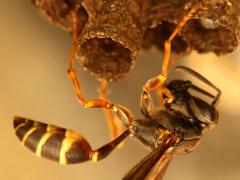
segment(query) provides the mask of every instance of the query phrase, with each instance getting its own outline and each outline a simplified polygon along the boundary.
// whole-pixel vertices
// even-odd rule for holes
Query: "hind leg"
[[[117,115],[113,115],[111,111],[107,109],[103,109],[103,112],[106,118],[107,123],[109,128],[110,134],[111,139],[114,139],[120,134],[124,131],[124,126],[120,119],[119,119]],[[102,99],[107,99],[107,93],[108,95],[107,88],[107,81],[104,81],[104,80],[100,82],[99,91],[99,98]]]

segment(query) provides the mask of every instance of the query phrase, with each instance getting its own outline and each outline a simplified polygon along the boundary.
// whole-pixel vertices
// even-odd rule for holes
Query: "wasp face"
[[[166,106],[169,110],[174,111],[182,115],[180,116],[184,116],[187,121],[191,122],[197,126],[201,129],[212,129],[217,124],[218,118],[218,114],[216,110],[214,105],[210,104],[206,101],[202,99],[192,95],[189,91],[190,87],[191,89],[193,88],[200,93],[202,93],[211,97],[215,98],[214,96],[191,83],[191,81],[173,80],[168,85],[168,87],[172,93],[175,99],[174,100],[171,104],[167,104]]]
[[[190,88],[192,84],[191,81],[174,80],[173,80],[167,85],[169,86],[167,86],[170,91],[171,91],[173,95],[176,99],[182,96],[184,92],[185,91],[186,91]]]

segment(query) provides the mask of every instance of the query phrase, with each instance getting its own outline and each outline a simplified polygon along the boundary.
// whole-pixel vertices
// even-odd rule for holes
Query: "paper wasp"
[[[129,135],[134,137],[153,151],[131,170],[127,174],[123,179],[125,180],[144,179],[162,179],[163,176],[172,158],[173,154],[184,154],[190,152],[196,148],[199,144],[204,130],[211,129],[217,124],[218,118],[218,113],[215,108],[222,92],[217,87],[197,72],[189,68],[182,66],[175,67],[177,70],[181,70],[194,76],[217,91],[217,95],[215,96],[188,81],[178,80],[173,80],[166,84],[168,69],[168,64],[171,46],[171,41],[181,28],[201,6],[198,2],[180,22],[173,33],[165,44],[165,52],[164,56],[162,74],[151,79],[144,85],[140,102],[140,109],[145,118],[135,119],[130,111],[125,107],[121,105],[112,103],[106,99],[96,99],[86,100],[83,96],[75,72],[72,68],[73,57],[70,58],[69,75],[77,93],[78,99],[82,105],[87,108],[103,108],[107,110],[112,110],[127,129],[113,140],[98,149],[94,150],[83,136],[76,132],[52,125],[42,123],[21,117],[17,116],[14,117],[14,126],[15,132],[21,142],[38,156],[52,160],[62,164],[73,164],[91,160],[98,161],[106,157]],[[162,101],[160,109],[154,108],[150,92],[156,89],[159,90]],[[190,88],[212,99],[211,104],[189,93]]]
[[[14,126],[16,134],[22,143],[31,150],[38,156],[56,161],[61,164],[71,164],[78,163],[90,160],[98,161],[108,156],[129,134],[137,139],[153,151],[131,170],[123,179],[161,179],[169,163],[172,158],[173,154],[184,154],[190,152],[198,146],[201,139],[202,133],[204,130],[213,128],[217,124],[218,118],[218,113],[215,108],[222,92],[210,82],[198,73],[187,67],[180,66],[175,69],[185,71],[196,77],[217,91],[217,95],[215,96],[188,81],[172,80],[166,87],[172,92],[174,99],[171,103],[167,102],[167,98],[165,97],[164,109],[158,110],[154,109],[152,100],[150,94],[143,90],[141,97],[140,109],[145,118],[139,119],[135,119],[123,106],[117,105],[119,109],[115,112],[124,123],[127,128],[120,136],[98,149],[93,150],[87,140],[81,135],[73,131],[59,127],[42,123],[21,117],[14,117]],[[190,94],[188,89],[192,89],[214,100],[210,104],[203,100]]]

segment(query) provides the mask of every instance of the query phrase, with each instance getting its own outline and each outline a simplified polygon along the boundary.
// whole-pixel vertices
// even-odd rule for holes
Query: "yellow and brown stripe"
[[[77,133],[76,132],[52,125],[42,123],[28,119],[20,117],[14,117],[14,126],[15,132],[22,144],[26,146],[38,156],[51,160],[55,161],[61,164],[71,164],[78,163],[90,160],[92,155],[92,149],[89,144],[84,137]]]

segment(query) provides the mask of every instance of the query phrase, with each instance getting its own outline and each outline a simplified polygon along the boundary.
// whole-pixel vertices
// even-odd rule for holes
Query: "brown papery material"
[[[177,37],[173,41],[173,50],[177,53],[184,52],[192,48],[196,50],[201,53],[206,52],[213,52],[218,55],[226,54],[233,51],[238,46],[239,42],[239,21],[237,15],[237,11],[239,10],[239,6],[237,6],[237,0],[233,1],[225,0],[202,0],[203,4],[203,9],[199,10],[194,16],[192,20],[187,23]],[[164,0],[157,0],[155,1],[149,1],[151,7],[149,13],[148,19],[149,23],[149,27],[146,32],[144,40],[143,48],[149,48],[153,46],[162,49],[163,43],[169,36],[173,29],[179,21],[189,10],[198,0],[181,1],[171,0],[166,1]]]
[[[115,80],[121,78],[128,72],[135,62],[137,53],[140,47],[145,29],[145,16],[142,10],[142,5],[135,0],[106,0],[102,1],[96,0],[83,0],[83,6],[86,10],[89,16],[89,20],[84,29],[79,40],[79,45],[77,55],[79,58],[82,65],[95,75],[97,79]]]
[[[72,26],[73,28],[72,22],[73,22],[71,13],[77,5],[81,5],[82,0],[32,0],[33,4],[39,9],[41,14],[51,23],[67,31],[72,31]],[[81,10],[79,12],[79,24],[80,28],[78,29],[82,29],[87,20],[87,15],[84,9],[82,7]]]
[[[61,28],[70,32],[72,31],[72,13],[78,4],[81,7],[78,15],[79,19],[79,25],[78,46],[76,55],[83,67],[98,79],[104,79],[108,81],[120,79],[127,74],[135,62],[137,54],[140,48],[147,50],[154,47],[159,50],[163,50],[164,43],[169,37],[180,20],[190,10],[192,6],[198,2],[202,2],[203,6],[183,28],[172,41],[172,51],[179,54],[189,52],[194,49],[200,53],[212,52],[218,55],[223,55],[231,52],[236,49],[239,44],[239,30],[240,28],[238,15],[240,14],[240,0],[143,0],[32,0],[35,5],[49,21]]]
[[[195,17],[196,19],[190,21],[188,26],[186,26],[180,34],[183,35],[185,40],[190,43],[192,47],[200,53],[207,52],[213,52],[218,55],[221,55],[232,52],[239,44],[239,33],[240,27],[239,23],[238,14],[239,9],[236,3],[240,3],[240,2],[227,0],[204,0],[203,2],[204,10],[198,12]]]

